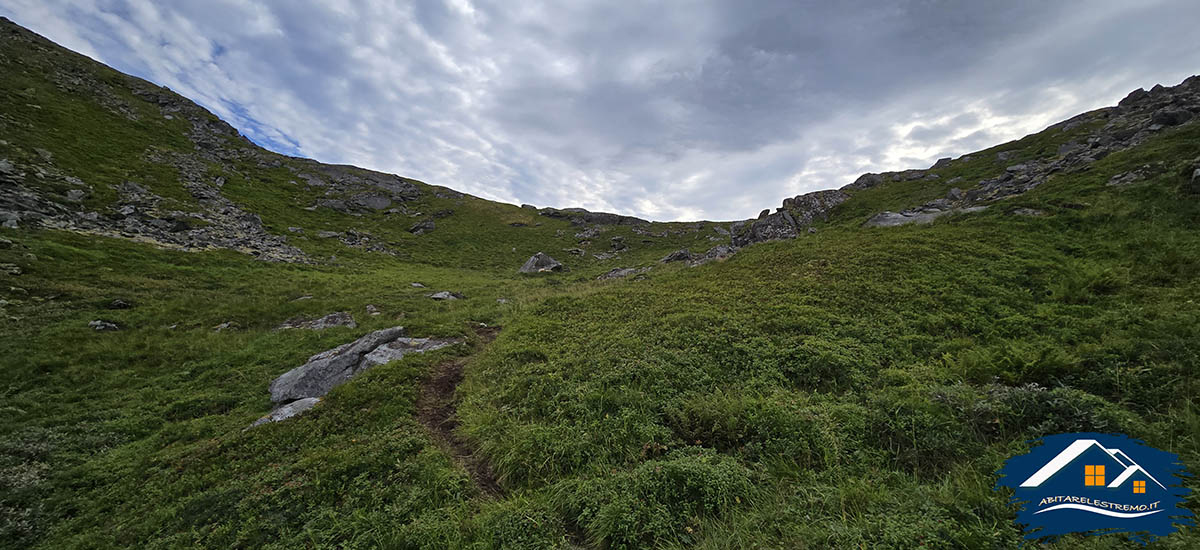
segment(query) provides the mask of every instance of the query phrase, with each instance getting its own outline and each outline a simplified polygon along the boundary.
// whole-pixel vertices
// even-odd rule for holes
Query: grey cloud
[[[957,155],[1016,138],[1083,110],[1113,103],[1132,88],[1179,81],[1200,68],[1200,43],[1191,38],[1200,7],[1192,2],[961,2],[914,0],[889,3],[790,1],[631,4],[591,1],[556,3],[447,0],[329,2],[293,1],[0,0],[0,13],[128,72],[171,86],[227,118],[261,144],[331,162],[347,162],[402,174],[499,200],[604,209],[658,219],[747,217],[797,192],[841,186],[863,172],[926,166],[939,156]]]

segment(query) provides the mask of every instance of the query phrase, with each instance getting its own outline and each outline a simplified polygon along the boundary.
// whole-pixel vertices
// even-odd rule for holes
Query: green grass
[[[1200,384],[1194,372],[1200,363],[1200,203],[1183,189],[1189,163],[1200,154],[1200,124],[1191,123],[979,213],[944,217],[929,225],[863,229],[862,220],[883,209],[901,210],[943,195],[958,175],[963,189],[1022,160],[1048,157],[1079,132],[1051,130],[993,148],[940,171],[940,181],[893,182],[855,193],[814,235],[748,247],[729,259],[694,268],[656,263],[669,250],[710,248],[713,224],[653,224],[651,238],[617,226],[594,238],[584,259],[566,253],[580,228],[518,208],[470,197],[437,199],[427,185],[411,211],[455,210],[426,236],[407,233],[419,217],[303,210],[318,197],[287,170],[244,163],[211,167],[227,179],[223,193],[321,262],[315,265],[267,264],[230,251],[186,253],[120,240],[53,231],[0,230],[15,246],[0,250],[0,263],[18,264],[24,273],[0,280],[0,548],[1018,548],[1021,538],[1005,493],[992,490],[997,467],[1039,435],[1069,431],[1118,431],[1177,454],[1191,471],[1200,473]],[[166,121],[131,96],[125,98],[141,115],[137,124],[6,64],[0,86],[9,159],[48,148],[64,171],[86,175],[100,207],[116,199],[99,185],[127,179],[150,145],[190,151],[180,120]],[[394,324],[417,336],[465,336],[467,343],[378,367],[336,389],[316,409],[289,421],[242,431],[270,408],[267,384],[311,355]],[[421,381],[439,361],[469,355],[458,429],[496,469],[505,495],[489,498],[431,439],[414,414]],[[316,332],[271,330],[289,317],[351,311],[361,326]],[[347,247],[317,230],[368,232],[398,254],[394,257]],[[540,249],[572,266],[569,273],[519,277],[515,268]],[[1110,176],[1158,160],[1169,166],[1161,175],[1129,187],[1105,187]],[[1137,548],[1124,538],[1067,537],[1048,548]],[[653,265],[645,280],[595,281],[608,268]],[[143,177],[153,192],[186,203],[172,174]],[[1151,548],[1196,548],[1200,535],[1193,527],[1150,544]],[[619,234],[633,247],[615,260],[594,259]],[[495,342],[483,348],[472,330],[480,323],[504,327]],[[116,321],[123,330],[97,334],[86,325],[95,318]],[[425,296],[440,289],[461,292],[465,300],[436,303]],[[25,108],[21,93],[32,86],[44,109]],[[1006,215],[1016,206],[1044,210],[1043,218]],[[1008,164],[994,160],[1000,149],[1017,153]],[[135,305],[130,309],[106,309],[117,297]]]

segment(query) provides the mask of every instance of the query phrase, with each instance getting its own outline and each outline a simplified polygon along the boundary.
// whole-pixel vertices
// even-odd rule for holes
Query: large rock
[[[253,423],[251,427],[287,419],[313,407],[332,389],[370,368],[403,358],[406,354],[427,352],[460,343],[460,339],[409,338],[404,336],[406,330],[402,327],[393,327],[370,333],[352,342],[312,356],[305,364],[289,371],[274,380],[269,387],[271,400],[278,405],[271,413]]]
[[[871,173],[867,173],[862,175],[853,182],[842,187],[841,190],[845,190],[850,189],[859,190],[871,188],[882,184],[884,180],[881,174]]]
[[[742,247],[754,243],[773,240],[794,238],[798,235],[796,225],[786,210],[752,221],[735,222],[731,226],[732,242],[733,246]]]
[[[795,223],[798,227],[808,226],[818,219],[827,219],[829,212],[836,206],[849,199],[849,195],[839,190],[823,190],[800,195],[784,201],[784,209],[792,216]]]
[[[275,379],[270,385],[271,400],[276,403],[284,403],[306,398],[323,396],[333,388],[350,379],[375,363],[364,363],[364,357],[384,344],[404,336],[406,332],[403,327],[398,326],[372,332],[352,342],[312,356],[305,364],[289,371]]]
[[[567,271],[567,267],[543,252],[538,252],[530,258],[517,270],[522,273],[558,272]]]
[[[698,266],[716,260],[724,259],[736,253],[737,249],[729,245],[718,245],[708,250],[702,255],[691,260],[690,266]]]
[[[1193,118],[1192,113],[1186,110],[1180,109],[1168,109],[1157,110],[1151,117],[1150,122],[1153,124],[1159,124],[1163,126],[1173,126],[1185,123]]]
[[[681,261],[692,261],[693,256],[689,249],[680,249],[669,254],[660,260],[661,263],[667,263]]]

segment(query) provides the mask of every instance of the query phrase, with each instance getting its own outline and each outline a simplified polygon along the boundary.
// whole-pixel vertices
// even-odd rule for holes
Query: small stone
[[[251,428],[260,426],[269,423],[278,422],[298,415],[316,406],[322,400],[318,397],[311,397],[307,398],[299,399],[283,405],[275,409],[270,413],[251,424]]]
[[[119,309],[129,309],[133,307],[131,303],[125,300],[121,299],[115,299],[108,305],[108,309],[118,310]]]
[[[367,313],[372,316],[377,316],[381,314],[381,313],[375,305],[369,304],[365,308]]]
[[[98,319],[89,322],[88,326],[98,332],[113,331],[119,330],[119,328],[115,323],[108,321]]]
[[[334,327],[341,327],[356,328],[357,324],[350,313],[345,311],[331,313],[315,319],[308,319],[301,317],[293,318],[288,320],[276,327],[276,330],[296,329],[319,330]]]
[[[0,238],[0,249],[9,249],[13,247],[13,243],[11,240]]]
[[[605,273],[597,277],[597,280],[606,280],[622,278],[643,273],[650,270],[649,266],[641,268],[616,268]]]
[[[323,230],[324,231],[318,231],[317,236],[319,238],[335,238],[340,236],[339,232]]]
[[[304,231],[303,228],[297,227],[289,227],[286,229],[290,232],[295,233],[301,233]]]
[[[426,219],[412,226],[409,230],[409,232],[415,235],[421,235],[432,231],[437,227],[433,219]]]
[[[688,249],[681,249],[669,254],[660,260],[661,263],[667,263],[681,261],[691,261],[693,257],[691,253]]]
[[[0,263],[0,271],[13,276],[17,276],[22,274],[22,270],[18,265],[9,263]]]
[[[460,294],[449,291],[441,291],[428,295],[429,298],[436,300],[456,300],[464,297]]]
[[[236,322],[232,321],[229,321],[218,324],[211,329],[216,332],[220,332],[226,330],[236,330],[239,326]]]
[[[417,282],[413,282],[409,284],[415,288],[426,288],[426,286],[421,283]]]
[[[505,304],[509,303],[509,299],[501,297],[496,300],[498,304]]]

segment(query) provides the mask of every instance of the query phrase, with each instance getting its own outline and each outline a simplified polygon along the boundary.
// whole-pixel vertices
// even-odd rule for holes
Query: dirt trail
[[[482,457],[477,455],[470,444],[454,433],[459,423],[456,413],[458,402],[456,390],[464,375],[464,369],[472,356],[466,356],[443,362],[435,366],[431,374],[423,381],[417,403],[417,419],[428,429],[438,447],[452,457],[454,461],[466,470],[476,484],[488,497],[503,497],[503,491],[498,483],[492,467]],[[492,341],[499,331],[500,327],[486,327],[475,330],[479,340],[477,346],[481,348]]]

